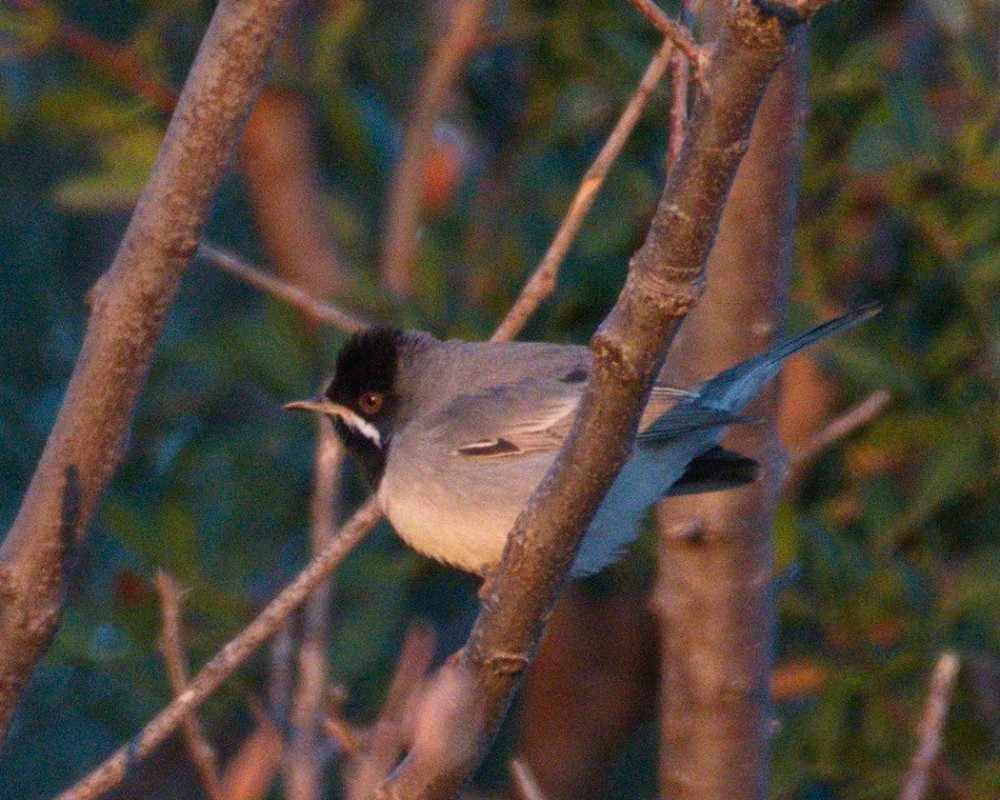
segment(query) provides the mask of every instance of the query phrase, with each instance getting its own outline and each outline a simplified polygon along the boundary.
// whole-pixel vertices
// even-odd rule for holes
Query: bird
[[[347,451],[353,456],[382,510],[400,537],[415,550],[446,564],[488,578],[497,567],[513,524],[552,464],[573,421],[591,371],[591,350],[583,346],[538,342],[475,342],[438,339],[426,332],[377,325],[352,335],[339,351],[332,378],[318,398],[288,402],[284,408],[327,415]],[[784,357],[870,318],[879,308],[868,305],[793,336],[687,390],[655,381],[644,409],[630,456],[591,520],[569,572],[571,578],[595,574],[617,560],[636,537],[648,507],[665,496],[730,489],[752,482],[758,475],[757,461],[717,444],[727,427],[752,421],[740,413],[762,387],[776,376]]]

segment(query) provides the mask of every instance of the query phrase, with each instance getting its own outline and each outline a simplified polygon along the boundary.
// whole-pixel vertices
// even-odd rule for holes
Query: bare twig
[[[673,169],[644,244],[631,259],[628,277],[616,304],[591,341],[592,372],[573,425],[550,470],[515,523],[490,589],[466,646],[435,678],[427,695],[446,690],[433,725],[422,726],[410,752],[377,796],[384,799],[429,800],[453,797],[479,762],[537,646],[547,615],[574,558],[582,536],[622,464],[628,459],[643,403],[681,318],[697,301],[702,291],[705,263],[733,177],[740,162],[760,99],[775,68],[786,56],[795,24],[785,24],[762,12],[752,0],[738,0],[733,5],[704,76],[711,90],[698,93],[685,147]]]
[[[164,661],[169,681],[175,696],[183,694],[188,684],[188,667],[183,645],[180,592],[172,577],[162,569],[157,571],[154,583],[161,600],[162,630],[157,645]],[[184,716],[181,725],[185,744],[194,763],[200,780],[207,795],[212,800],[223,800],[216,752],[206,738],[195,713],[191,711]]]
[[[695,76],[701,88],[705,88],[706,84],[703,73],[707,60],[702,49],[692,40],[690,31],[672,19],[652,0],[628,0],[632,5],[668,40],[683,54],[693,69]]]
[[[335,686],[328,689],[322,725],[327,735],[349,759],[354,757],[364,746],[368,731],[359,728],[342,717],[342,708],[347,692],[341,687]]]
[[[670,63],[671,73],[672,93],[669,123],[669,135],[666,164],[668,173],[676,161],[684,140],[688,115],[688,90],[690,66],[685,55],[679,49],[672,54]],[[690,30],[692,26],[693,15],[689,0],[681,0],[681,22]]]
[[[546,800],[545,796],[534,775],[528,763],[521,759],[513,759],[510,764],[510,772],[518,792],[523,800]]]
[[[291,730],[284,771],[285,797],[289,800],[315,800],[319,797],[322,760],[319,750],[319,726],[327,678],[327,641],[328,611],[331,593],[330,579],[328,575],[310,594],[304,606],[303,630],[298,656],[298,681],[294,695],[290,720]],[[314,488],[311,505],[311,546],[314,554],[322,552],[335,534],[335,521],[340,470],[344,452],[328,418],[318,417]]]
[[[301,288],[287,283],[238,257],[211,244],[203,242],[198,247],[198,256],[260,290],[268,292],[293,305],[315,319],[330,324],[347,332],[355,332],[368,326],[368,322],[352,314],[320,300]]]
[[[413,291],[413,263],[416,253],[422,210],[422,198],[425,167],[433,145],[435,124],[446,104],[460,70],[472,47],[486,7],[486,0],[451,0],[451,14],[446,31],[436,46],[422,78],[404,132],[402,148],[390,184],[382,256],[382,281],[389,293],[397,299],[409,298]]]
[[[339,530],[327,547],[310,562],[285,589],[276,596],[255,619],[238,634],[192,679],[184,693],[177,697],[155,716],[131,742],[114,753],[81,781],[58,796],[57,800],[92,800],[119,783],[130,766],[147,755],[178,727],[186,714],[206,699],[234,672],[237,667],[277,630],[283,620],[323,581],[325,577],[375,524],[381,516],[375,501],[371,499],[361,506]]]
[[[554,290],[558,271],[611,167],[633,130],[649,98],[662,78],[673,49],[672,43],[667,39],[651,60],[640,82],[597,156],[585,174],[566,214],[544,256],[492,337],[493,342],[514,339],[540,305]]]
[[[891,394],[884,390],[876,390],[863,400],[834,419],[794,453],[790,460],[790,469],[799,470],[805,465],[810,463],[823,451],[860,428],[868,424],[883,412],[892,400]]]
[[[0,606],[0,732],[6,728],[26,679],[48,643],[61,615],[64,566],[53,560],[53,553],[61,558],[67,544],[81,541],[100,495],[121,458],[132,413],[167,312],[184,269],[195,250],[216,189],[230,160],[270,55],[294,0],[222,0],[217,7],[161,146],[158,157],[112,265],[91,291],[91,315],[82,348],[53,428],[13,526],[0,547],[0,572],[7,577],[8,595]],[[74,470],[77,499],[71,530],[61,524],[68,470]]]
[[[933,672],[924,710],[918,729],[918,747],[912,759],[897,800],[923,800],[928,784],[931,770],[941,750],[943,731],[950,705],[952,692],[960,665],[958,654],[948,651],[940,656]]]

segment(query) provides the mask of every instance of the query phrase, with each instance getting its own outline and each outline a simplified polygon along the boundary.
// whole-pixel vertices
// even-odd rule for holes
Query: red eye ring
[[[373,415],[380,411],[384,403],[384,395],[378,392],[371,391],[361,394],[358,400],[358,405],[361,411],[368,415]]]

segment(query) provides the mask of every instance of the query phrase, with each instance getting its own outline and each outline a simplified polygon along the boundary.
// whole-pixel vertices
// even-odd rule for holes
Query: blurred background
[[[946,800],[988,800],[1000,796],[1000,164],[1000,6],[993,0],[839,0],[810,30],[809,106],[789,328],[795,330],[865,299],[879,298],[886,309],[876,321],[789,367],[780,423],[793,455],[841,411],[884,390],[892,399],[865,425],[795,468],[780,505],[775,536],[781,575],[772,794],[777,798],[865,800],[894,797],[910,756],[931,665],[944,648],[960,653],[962,668],[929,796]],[[205,238],[365,317],[473,339],[488,336],[545,250],[572,196],[659,43],[654,30],[623,0],[494,2],[466,42],[412,187],[424,221],[414,250],[385,267],[401,149],[427,63],[441,40],[455,0],[302,2],[218,200]],[[217,652],[306,561],[314,442],[312,423],[281,411],[281,403],[316,390],[344,337],[199,259],[185,276],[138,407],[129,451],[104,499],[77,567],[64,620],[0,752],[0,798],[18,800],[50,797],[135,733],[172,695],[157,648],[161,612],[152,577],[161,566],[184,588],[185,637],[193,667]],[[111,261],[213,6],[196,0],[6,0],[0,20],[0,525],[9,528],[57,410],[86,324],[86,292]],[[341,716],[359,726],[374,718],[385,697],[406,632],[416,622],[431,626],[437,660],[461,645],[476,612],[476,581],[408,551],[384,523],[336,570],[330,609],[328,659]],[[522,337],[583,343],[618,295],[630,254],[641,244],[664,180],[670,88],[667,80],[653,96],[569,253],[554,294]],[[623,642],[606,697],[648,698],[647,711],[613,733],[594,797],[655,797],[655,629],[644,603],[656,563],[652,531],[622,564],[574,589],[567,635]],[[268,789],[282,746],[261,733],[261,707],[279,723],[293,626],[218,691],[199,713],[224,765],[234,756],[263,766],[253,796],[281,797],[280,780]],[[116,797],[199,797],[201,789],[177,739],[134,773]],[[516,712],[476,781],[476,793],[504,797],[521,719]],[[344,757],[334,737],[323,748],[327,797],[340,797]],[[343,517],[365,496],[360,479],[348,464],[340,503]]]

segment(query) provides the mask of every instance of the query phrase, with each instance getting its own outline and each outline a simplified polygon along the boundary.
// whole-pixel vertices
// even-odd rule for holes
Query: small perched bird
[[[341,440],[359,464],[382,509],[401,537],[418,551],[469,572],[487,576],[498,563],[514,521],[550,467],[570,427],[588,379],[592,358],[586,347],[542,343],[441,341],[426,333],[378,326],[353,336],[339,352],[333,379],[320,399],[288,403],[285,407],[329,415]],[[646,509],[664,496],[726,489],[754,481],[758,467],[755,461],[716,444],[727,425],[748,421],[738,413],[778,371],[783,358],[834,333],[856,325],[878,311],[867,306],[784,341],[689,390],[654,384],[642,416],[633,452],[599,508],[584,537],[571,570],[571,577],[593,574],[613,562],[636,535]]]

